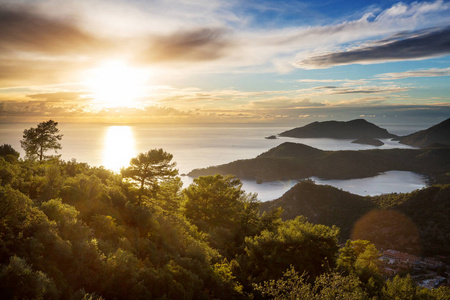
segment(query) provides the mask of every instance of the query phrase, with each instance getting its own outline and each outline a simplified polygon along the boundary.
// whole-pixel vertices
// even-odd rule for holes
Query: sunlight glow
[[[85,83],[93,93],[97,103],[104,107],[116,107],[120,106],[127,107],[133,107],[137,99],[143,95],[145,90],[145,84],[149,74],[145,70],[130,67],[125,62],[118,60],[112,60],[104,63],[99,67],[90,71],[88,75],[88,78]]]
[[[110,126],[107,131],[105,135],[104,145],[103,160],[102,164],[108,169],[119,172],[122,167],[128,166],[131,158],[136,156],[135,143],[132,128],[129,126]]]

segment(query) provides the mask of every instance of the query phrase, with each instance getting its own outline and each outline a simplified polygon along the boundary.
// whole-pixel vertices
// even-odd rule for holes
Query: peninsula
[[[382,172],[393,170],[409,171],[427,175],[436,182],[445,183],[450,182],[450,147],[442,147],[418,149],[377,149],[353,151],[348,150],[338,151],[325,151],[302,144],[286,142],[252,159],[239,160],[226,164],[191,171],[188,175],[194,177],[218,174],[226,175],[231,174],[243,179],[252,179],[264,181],[299,179],[315,176],[326,179],[342,179],[361,178],[375,176]]]

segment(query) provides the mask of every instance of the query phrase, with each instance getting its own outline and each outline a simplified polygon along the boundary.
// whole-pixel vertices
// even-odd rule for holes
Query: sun
[[[123,61],[117,60],[112,60],[103,63],[98,67],[90,71],[85,82],[91,91],[97,103],[104,107],[116,107],[120,106],[127,107],[134,107],[138,98],[143,96],[145,91],[145,85],[149,74],[144,70],[131,67]]]

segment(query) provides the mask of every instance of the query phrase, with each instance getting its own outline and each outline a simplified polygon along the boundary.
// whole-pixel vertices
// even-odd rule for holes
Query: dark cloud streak
[[[53,55],[82,54],[95,52],[101,49],[106,49],[108,43],[88,33],[84,32],[72,23],[49,18],[34,12],[29,8],[16,8],[12,9],[0,5],[0,52],[14,52],[18,51],[49,54]]]
[[[330,53],[316,56],[299,61],[295,65],[300,68],[326,68],[339,65],[343,65],[357,63],[368,63],[405,60],[417,59],[421,59],[450,54],[450,27],[436,28],[412,32],[407,35],[404,33],[397,35],[397,39],[391,37],[388,39],[382,40],[367,46],[346,51]]]
[[[152,63],[155,62],[180,61],[203,61],[214,60],[220,58],[224,55],[226,50],[232,46],[232,42],[226,37],[227,31],[223,28],[202,28],[198,29],[181,31],[165,36],[155,36],[149,37],[147,42],[151,45],[137,58],[142,62]]]

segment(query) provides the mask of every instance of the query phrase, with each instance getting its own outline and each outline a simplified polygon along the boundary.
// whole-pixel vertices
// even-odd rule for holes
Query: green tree
[[[208,231],[217,227],[230,228],[236,223],[238,216],[238,211],[242,206],[242,202],[245,192],[241,190],[242,184],[240,180],[231,176],[224,176],[217,174],[213,176],[205,176],[194,179],[193,183],[183,191],[186,199],[183,205],[184,212],[186,217],[203,231]]]
[[[35,271],[27,264],[25,260],[16,256],[12,256],[10,259],[9,264],[0,267],[0,293],[4,299],[57,299],[57,290],[53,281],[44,273],[40,271]]]
[[[173,155],[164,151],[161,149],[153,149],[145,153],[141,153],[136,157],[131,159],[130,166],[121,170],[122,177],[130,178],[136,182],[140,189],[140,195],[142,196],[145,186],[147,185],[153,188],[158,185],[158,181],[178,175],[178,170],[174,168],[177,163],[171,162]]]
[[[347,300],[355,300],[370,299],[361,286],[362,285],[358,278],[354,276],[344,276],[336,272],[330,273],[325,273],[316,278],[314,285],[307,282],[306,273],[300,275],[292,266],[284,272],[282,278],[275,280],[266,281],[261,284],[254,285],[255,289],[260,292],[264,296],[268,296],[272,299],[280,300],[301,299],[328,300],[334,300],[338,299]]]
[[[319,275],[333,268],[335,264],[336,256],[338,249],[338,242],[339,228],[322,225],[315,225],[306,221],[306,218],[300,216],[295,219],[286,221],[274,231],[263,230],[259,235],[245,238],[246,250],[245,255],[241,255],[238,260],[246,276],[252,278],[253,282],[260,282],[281,277],[282,273],[291,265],[301,272],[307,272],[311,279],[315,278]]]
[[[384,288],[383,286],[382,294],[384,299],[400,300],[407,299],[417,299],[418,288],[414,282],[410,277],[409,273],[407,276],[403,278],[397,275],[392,279],[386,281]]]
[[[46,157],[44,153],[49,150],[55,150],[56,153],[57,150],[62,148],[59,142],[62,138],[62,135],[58,135],[59,130],[57,127],[58,123],[52,120],[48,120],[50,121],[39,123],[36,128],[25,129],[23,133],[23,140],[20,141],[22,147],[25,151],[27,157],[33,159],[38,157],[40,162]]]
[[[6,160],[10,162],[16,161],[19,157],[20,155],[11,145],[7,144],[4,144],[0,146],[0,157],[4,157],[5,159]]]
[[[19,174],[20,170],[20,168],[18,164],[14,164],[9,162],[2,157],[0,155],[0,185],[4,186],[8,184],[11,184]]]
[[[242,184],[240,180],[231,176],[224,176],[217,174],[213,176],[199,177],[187,188],[183,192],[185,199],[182,206],[182,211],[187,219],[202,231],[208,234],[210,244],[228,258],[232,259],[236,254],[244,252],[244,242],[246,237],[259,234],[262,230],[277,227],[280,213],[271,212],[261,215],[259,210],[260,202],[256,199],[256,194],[246,193],[242,189]]]
[[[366,240],[347,240],[346,245],[339,250],[340,254],[337,260],[337,267],[347,275],[357,276],[362,283],[363,283],[366,290],[370,296],[378,296],[379,293],[384,283],[384,281],[379,271],[380,263],[379,259],[381,255],[373,243]]]
[[[337,264],[339,268],[340,268],[348,273],[358,273],[365,269],[371,270],[374,272],[378,272],[380,263],[379,259],[381,255],[376,248],[374,244],[369,241],[365,240],[347,240],[346,245],[339,250],[340,254],[337,260]]]

